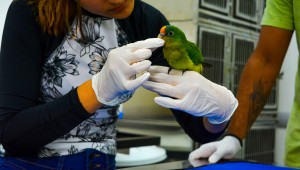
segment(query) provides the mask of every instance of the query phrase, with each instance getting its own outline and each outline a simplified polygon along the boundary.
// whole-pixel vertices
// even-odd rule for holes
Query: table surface
[[[149,165],[125,168],[119,168],[119,170],[160,170],[175,169],[179,169],[200,170],[229,170],[233,169],[254,170],[294,170],[296,169],[284,167],[266,164],[251,161],[239,160],[229,160],[231,161],[225,160],[221,161],[216,164],[208,164],[207,160],[203,159],[204,160],[198,160],[194,162],[190,162],[187,160],[177,161],[165,163],[161,163]]]
[[[173,161],[175,162],[161,163],[148,165],[140,166],[125,168],[117,168],[117,170],[119,169],[120,170],[156,170],[173,169],[182,169],[190,167],[194,167],[187,161]],[[189,165],[186,165],[187,164]]]

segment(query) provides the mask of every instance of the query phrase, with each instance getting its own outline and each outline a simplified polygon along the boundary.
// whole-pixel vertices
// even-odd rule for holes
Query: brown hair
[[[28,3],[35,6],[37,11],[37,18],[43,30],[49,34],[54,35],[59,35],[65,33],[70,30],[73,19],[76,17],[79,19],[80,29],[81,27],[81,12],[82,14],[80,0],[28,0]]]

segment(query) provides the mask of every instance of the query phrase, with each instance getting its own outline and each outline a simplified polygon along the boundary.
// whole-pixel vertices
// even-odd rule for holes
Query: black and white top
[[[72,27],[72,32],[67,36],[53,53],[47,58],[43,67],[41,93],[41,102],[49,102],[68,93],[70,91],[91,78],[91,76],[99,72],[103,67],[108,56],[109,51],[119,46],[117,37],[124,37],[127,35],[117,35],[123,33],[117,25],[115,20],[102,17],[95,18],[88,16],[82,16],[82,20],[83,33],[87,42],[82,43],[80,31],[78,29],[77,21],[75,21]],[[44,156],[63,155],[75,153],[86,148],[92,148],[97,149],[107,154],[116,154],[116,122],[117,118],[116,111],[116,107],[109,107],[97,110],[96,113],[67,133],[58,139],[46,145],[40,153],[40,156]],[[131,96],[127,95],[125,100],[128,100]]]
[[[155,37],[159,34],[160,27],[169,23],[159,11],[140,0],[136,0],[133,13],[127,19],[117,20],[96,15],[85,12],[82,17],[82,30],[86,41],[82,40],[76,19],[74,19],[71,30],[67,35],[53,36],[42,31],[36,19],[36,13],[33,7],[27,4],[25,0],[17,0],[12,3],[8,11],[3,34],[0,58],[0,141],[5,151],[6,156],[36,156],[43,157],[73,154],[88,148],[94,148],[105,153],[114,155],[116,151],[116,127],[118,106],[102,108],[92,115],[88,114],[79,101],[76,89],[79,85],[88,80],[95,74],[101,70],[108,56],[110,50],[128,43]],[[217,139],[222,133],[214,134],[207,132],[203,126],[202,118],[194,117],[182,112],[173,110],[173,114],[178,122],[192,139],[202,143]],[[160,48],[154,52],[150,59],[153,65],[167,65]],[[132,95],[124,96],[124,101],[128,100]]]

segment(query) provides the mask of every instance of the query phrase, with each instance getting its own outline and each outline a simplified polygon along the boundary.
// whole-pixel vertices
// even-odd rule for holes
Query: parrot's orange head
[[[160,30],[160,34],[159,32],[158,38],[164,39],[165,40],[169,39],[173,41],[173,40],[177,39],[178,40],[186,40],[185,33],[184,35],[183,31],[176,27],[172,25],[167,25],[163,26]]]

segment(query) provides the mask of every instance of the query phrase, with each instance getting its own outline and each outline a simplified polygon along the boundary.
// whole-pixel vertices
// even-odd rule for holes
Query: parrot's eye
[[[172,32],[171,30],[169,33],[168,31],[168,36],[173,36],[174,34],[173,30]]]

